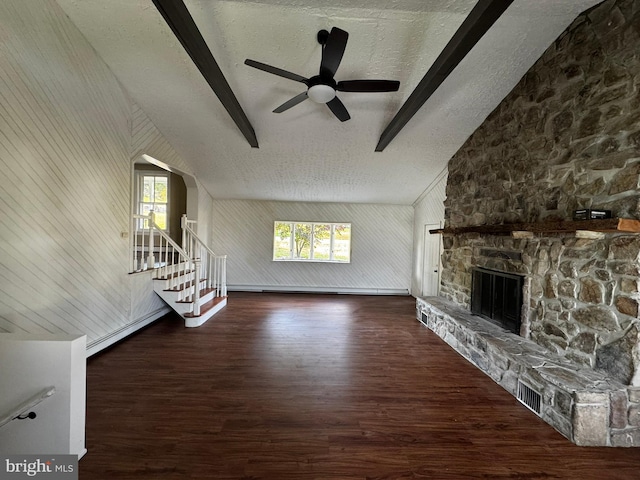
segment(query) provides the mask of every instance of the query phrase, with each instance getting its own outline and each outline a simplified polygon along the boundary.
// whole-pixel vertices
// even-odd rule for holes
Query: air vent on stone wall
[[[541,394],[520,380],[518,380],[517,393],[517,400],[539,416],[541,412]]]

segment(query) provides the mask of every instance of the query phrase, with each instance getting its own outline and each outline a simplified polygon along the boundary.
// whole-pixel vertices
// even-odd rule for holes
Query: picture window
[[[274,236],[273,261],[280,261],[331,262],[336,263],[350,263],[351,247],[351,223],[294,222],[290,221],[275,221],[274,226]]]

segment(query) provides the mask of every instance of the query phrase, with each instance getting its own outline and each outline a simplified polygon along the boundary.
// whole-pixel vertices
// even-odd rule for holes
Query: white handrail
[[[201,266],[200,270],[203,276],[206,280],[206,287],[213,290],[216,297],[227,296],[226,273],[226,255],[216,255],[214,251],[198,236],[194,228],[197,222],[192,220],[188,220],[186,215],[182,215],[181,224],[183,231],[183,246],[191,258],[198,258],[201,262]]]
[[[148,216],[144,215],[134,214],[132,219],[147,221],[149,225],[147,228],[134,228],[134,256],[135,258],[136,248],[142,252],[140,259],[144,260],[144,252],[147,251],[148,255],[146,258],[148,263],[147,268],[134,268],[133,271],[146,270],[154,268],[155,263],[154,242],[152,233],[159,235],[165,241],[168,246],[172,248],[183,257],[188,258],[190,254],[181,247],[165,232],[155,223],[155,216],[152,210]],[[167,262],[167,252],[163,252],[159,247],[159,255],[158,259],[162,262],[163,258]],[[138,243],[138,234],[141,232],[149,232],[145,235],[140,235],[140,243]],[[146,250],[144,239],[149,236]],[[136,264],[136,260],[134,257],[134,266],[141,266]]]
[[[182,223],[183,231],[187,233],[196,240],[199,245],[208,251],[211,256],[216,256],[215,252],[202,241],[198,236],[194,229],[189,225],[195,225],[198,221],[188,220],[185,214],[182,218],[183,219]]]
[[[194,271],[193,258],[155,223],[155,215],[152,210],[148,215],[133,214],[134,228],[132,271],[137,272],[153,270],[155,278],[168,279],[168,288],[173,289],[177,287],[181,278],[185,278],[182,274]],[[179,300],[196,301],[199,297],[199,288],[195,278],[187,277],[183,291],[186,295]]]
[[[17,406],[9,412],[0,418],[0,428],[12,421],[21,417],[37,405],[54,394],[56,390],[54,386],[52,386],[44,389],[35,395],[29,398]],[[36,418],[34,417],[23,417],[26,418]]]

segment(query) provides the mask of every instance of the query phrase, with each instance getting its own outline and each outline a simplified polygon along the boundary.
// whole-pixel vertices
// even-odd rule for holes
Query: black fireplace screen
[[[516,334],[520,333],[522,302],[523,276],[481,268],[474,268],[473,273],[471,301],[471,311],[490,320],[508,330]]]

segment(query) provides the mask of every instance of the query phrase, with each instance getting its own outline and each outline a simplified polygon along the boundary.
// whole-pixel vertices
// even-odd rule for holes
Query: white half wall
[[[86,369],[86,337],[81,335],[21,334],[0,334],[0,364],[2,368],[0,376],[0,416],[4,417],[24,402],[45,389],[55,386],[55,393],[27,411],[36,413],[34,419],[12,420],[0,429],[0,453],[5,454],[74,454],[80,457],[85,453]]]
[[[226,200],[214,200],[212,207],[212,249],[219,254],[227,254],[227,281],[231,290],[261,290],[385,294],[408,294],[410,286],[413,208],[408,206],[351,204]],[[348,222],[352,224],[351,264],[301,262],[273,262],[273,235],[274,221],[284,221],[309,222]]]

